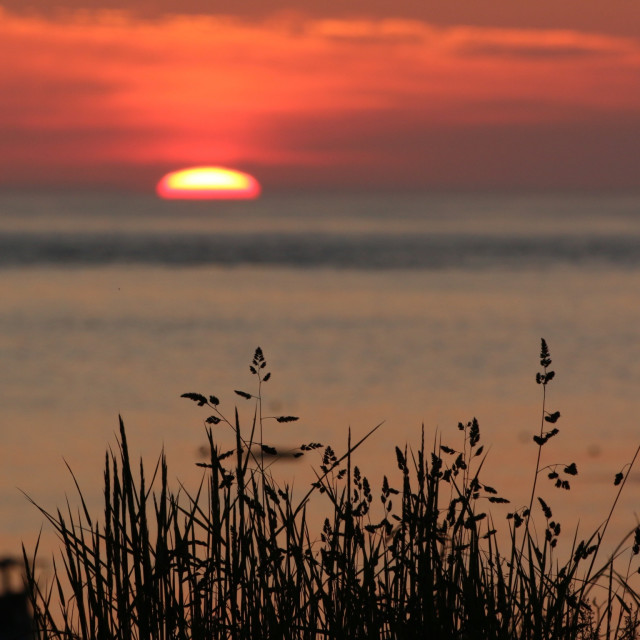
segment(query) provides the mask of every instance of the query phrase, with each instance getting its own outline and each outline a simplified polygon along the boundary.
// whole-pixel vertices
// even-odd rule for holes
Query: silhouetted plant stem
[[[23,550],[39,640],[245,640],[276,637],[285,640],[417,640],[421,638],[508,640],[633,640],[639,627],[640,596],[632,583],[631,561],[640,551],[640,527],[635,530],[631,554],[622,573],[614,566],[628,536],[599,571],[593,571],[596,555],[640,449],[614,480],[619,489],[606,520],[586,542],[574,538],[569,558],[562,564],[553,551],[561,526],[536,490],[537,476],[546,469],[557,488],[569,489],[568,476],[578,474],[575,464],[541,466],[541,447],[558,432],[555,427],[545,432],[545,423],[555,424],[560,412],[547,413],[545,384],[553,378],[547,346],[542,341],[540,382],[543,386],[543,410],[534,480],[528,508],[507,514],[510,535],[505,554],[496,534],[495,518],[482,506],[510,502],[484,481],[486,459],[476,418],[457,427],[461,434],[456,447],[444,445],[438,432],[431,450],[426,450],[424,425],[418,450],[395,447],[397,471],[384,476],[378,501],[354,453],[381,425],[377,425],[353,445],[349,428],[346,450],[341,456],[329,446],[324,447],[314,483],[301,500],[294,500],[292,489],[277,484],[266,456],[278,459],[278,449],[265,442],[264,421],[293,422],[297,417],[262,415],[263,383],[269,379],[262,350],[256,349],[250,369],[256,376],[257,393],[235,392],[253,404],[252,424],[242,422],[237,408],[230,420],[220,411],[218,397],[189,393],[184,396],[213,412],[204,422],[209,452],[202,480],[193,493],[181,485],[176,493],[169,487],[166,461],[163,452],[149,480],[142,464],[134,475],[124,425],[120,419],[119,447],[106,455],[104,474],[104,523],[93,519],[73,474],[81,505],[76,514],[68,503],[66,513],[41,511],[61,539],[61,561],[54,561],[52,582],[45,587],[35,572],[36,551],[32,558]],[[320,533],[310,528],[306,510],[312,497],[327,507]],[[235,448],[225,452],[218,447],[216,428],[231,428]],[[313,441],[294,450],[296,457],[324,446]],[[597,587],[604,590],[604,604],[598,608],[589,593]],[[536,496],[543,515],[530,523]],[[534,535],[536,522],[544,523],[544,538]],[[522,540],[517,531],[524,524]]]
[[[544,338],[541,342],[541,363],[544,372],[545,380],[542,386],[542,403],[540,423],[539,436],[540,440],[537,443],[537,455],[532,484],[531,492],[525,520],[525,526],[520,549],[520,556],[522,556],[525,544],[529,535],[529,529],[531,514],[536,493],[537,483],[540,470],[541,454],[544,443],[544,430],[546,411],[546,393],[547,387],[546,380],[546,376],[548,372],[548,365],[544,364],[548,359],[548,350]]]

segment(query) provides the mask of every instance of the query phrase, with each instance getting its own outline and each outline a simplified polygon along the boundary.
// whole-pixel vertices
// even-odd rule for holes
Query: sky
[[[187,166],[220,164],[255,174],[265,190],[366,188],[371,189],[638,189],[640,179],[640,3],[630,0],[578,0],[518,2],[512,0],[326,1],[321,3],[253,0],[225,3],[200,0],[100,0],[67,2],[0,0],[0,189],[117,189],[151,191],[164,172]]]

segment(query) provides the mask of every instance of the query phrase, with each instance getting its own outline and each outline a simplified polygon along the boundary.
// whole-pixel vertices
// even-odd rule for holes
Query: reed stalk
[[[542,467],[543,449],[558,432],[559,412],[547,412],[547,385],[552,379],[548,346],[542,341],[540,382],[543,390],[541,427],[534,437],[538,449],[529,504],[507,514],[507,544],[501,547],[490,505],[510,503],[482,479],[487,458],[481,443],[478,420],[458,424],[460,442],[456,447],[442,444],[438,435],[430,449],[425,444],[424,426],[418,448],[395,447],[395,463],[376,494],[355,460],[357,449],[380,425],[353,445],[350,436],[344,454],[315,442],[306,443],[285,455],[320,454],[315,482],[300,500],[276,481],[270,463],[285,453],[263,441],[270,420],[293,423],[295,416],[263,416],[263,387],[270,377],[262,351],[257,348],[249,369],[257,377],[256,394],[235,391],[245,401],[255,403],[254,418],[248,426],[242,425],[237,412],[228,420],[217,397],[193,393],[183,395],[211,413],[205,422],[208,451],[202,482],[192,491],[169,487],[166,457],[162,453],[149,480],[142,462],[133,465],[122,418],[117,450],[106,453],[104,472],[104,514],[93,519],[78,486],[80,507],[52,513],[38,507],[60,537],[60,555],[54,560],[53,577],[46,585],[35,570],[37,553],[24,553],[38,639],[131,640],[367,639],[470,638],[516,640],[636,639],[640,598],[632,583],[632,565],[640,547],[640,529],[597,569],[595,563],[617,499],[602,526],[587,540],[574,539],[570,555],[562,561],[555,550],[562,528],[539,491],[541,473],[547,474],[551,490],[568,490],[578,468],[573,463]],[[312,501],[323,505],[326,516],[320,531],[312,530],[306,515]],[[217,428],[233,430],[235,449],[223,452],[217,444]],[[622,491],[639,452],[614,479]],[[628,555],[624,572],[617,567],[623,548]],[[596,587],[601,590],[600,605],[593,596]]]

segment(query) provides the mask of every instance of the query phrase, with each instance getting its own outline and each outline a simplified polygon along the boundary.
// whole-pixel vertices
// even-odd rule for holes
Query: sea
[[[221,411],[231,419],[237,407],[243,425],[250,426],[255,404],[233,392],[257,393],[257,380],[249,368],[256,347],[262,348],[271,378],[261,386],[266,442],[285,452],[312,441],[332,446],[338,454],[381,424],[356,452],[355,461],[376,489],[383,474],[398,482],[395,445],[415,451],[424,435],[426,448],[463,447],[458,424],[477,418],[484,448],[482,478],[512,502],[493,516],[497,525],[506,527],[505,511],[528,505],[537,455],[533,436],[539,433],[543,415],[543,386],[536,383],[542,337],[549,345],[555,377],[546,387],[545,411],[561,413],[558,435],[543,448],[538,487],[570,542],[577,526],[584,537],[602,523],[615,499],[614,475],[627,469],[640,442],[640,193],[522,193],[322,192],[266,193],[255,201],[163,201],[152,195],[119,193],[4,193],[0,196],[0,555],[20,555],[20,544],[32,549],[42,530],[42,549],[55,550],[57,539],[32,501],[47,511],[79,508],[75,479],[99,521],[105,452],[118,452],[118,419],[123,418],[132,455],[151,468],[164,450],[174,488],[198,486],[208,411],[180,395],[188,392],[217,395]],[[640,466],[632,470],[607,532],[612,549],[636,525],[640,506]],[[321,462],[322,448],[291,462],[279,459],[271,469],[278,481],[304,492]],[[574,462],[578,469],[569,491],[556,488],[547,475]],[[213,434],[222,447],[232,443],[233,434],[219,424]],[[281,414],[299,417],[295,422],[277,423]]]

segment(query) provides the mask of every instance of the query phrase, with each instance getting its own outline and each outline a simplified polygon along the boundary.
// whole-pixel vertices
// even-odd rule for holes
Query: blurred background
[[[548,410],[561,412],[560,435],[544,449],[543,465],[578,463],[579,474],[568,494],[542,484],[546,501],[587,532],[603,520],[613,499],[613,477],[630,459],[638,443],[640,240],[640,110],[638,8],[626,2],[541,2],[524,8],[502,0],[480,8],[472,2],[445,3],[323,3],[323,8],[288,3],[234,3],[234,9],[194,1],[122,3],[3,3],[0,15],[1,95],[0,106],[0,551],[13,556],[34,545],[44,519],[22,492],[48,510],[77,502],[65,460],[75,472],[91,508],[99,515],[104,452],[115,447],[119,413],[127,424],[131,453],[153,463],[164,446],[172,478],[194,486],[207,413],[179,396],[185,392],[215,393],[229,416],[237,403],[246,421],[253,409],[232,390],[254,391],[248,367],[255,348],[261,345],[273,376],[263,388],[269,415],[300,415],[300,422],[270,426],[268,440],[284,448],[315,440],[344,451],[349,427],[357,438],[383,420],[385,425],[361,448],[361,467],[377,483],[382,472],[395,473],[394,445],[418,444],[423,423],[427,441],[459,446],[456,424],[477,415],[486,449],[485,479],[518,506],[528,503],[541,417],[541,388],[535,384],[541,336],[548,340],[557,375],[549,387]],[[249,171],[262,185],[262,197],[251,201],[164,201],[155,195],[155,185],[167,171],[209,163]],[[637,473],[633,475],[611,534],[612,545],[636,524]],[[279,461],[273,471],[302,489],[313,478],[311,453],[294,465]],[[42,549],[55,549],[56,540],[45,526]]]

